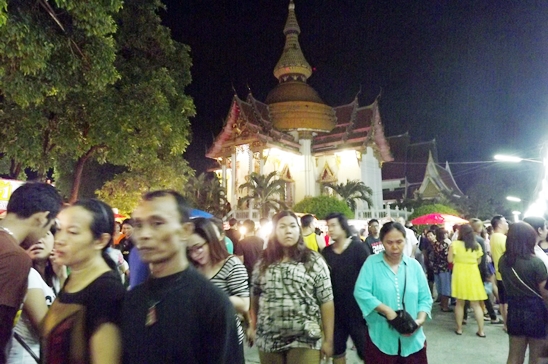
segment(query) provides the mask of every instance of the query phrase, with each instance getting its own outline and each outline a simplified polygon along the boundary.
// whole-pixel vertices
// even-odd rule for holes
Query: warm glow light
[[[517,163],[522,161],[524,159],[517,157],[513,156],[501,155],[495,155],[494,158],[495,160],[503,162],[508,162]]]
[[[543,217],[548,210],[548,143],[544,148],[545,155],[543,161],[544,173],[543,178],[540,184],[540,189],[539,194],[536,200],[529,207],[526,212],[524,216],[526,217],[533,216],[538,216]]]
[[[357,156],[357,151],[355,150],[343,150],[341,151],[335,152],[335,155],[341,158],[341,160],[344,160],[348,158],[356,158]]]
[[[521,202],[522,200],[520,198],[512,196],[508,196],[505,198],[509,201],[516,202]]]
[[[271,234],[273,230],[273,223],[270,221],[267,222],[258,229],[258,235],[261,237],[270,237]]]

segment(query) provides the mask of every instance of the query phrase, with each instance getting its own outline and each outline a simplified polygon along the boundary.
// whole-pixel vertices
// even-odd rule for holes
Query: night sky
[[[299,39],[304,55],[315,71],[309,81],[328,105],[335,106],[350,103],[361,88],[359,99],[362,106],[370,104],[382,89],[380,111],[387,136],[410,132],[413,142],[437,139],[440,162],[449,161],[459,184],[465,184],[478,165],[457,162],[491,161],[494,153],[515,153],[523,157],[538,158],[540,144],[548,140],[548,1],[435,1],[295,0],[297,17],[302,31]],[[281,54],[285,40],[283,32],[289,0],[202,0],[198,1],[164,0],[168,10],[162,13],[164,24],[170,27],[174,38],[190,46],[193,65],[191,70],[193,81],[186,91],[195,99],[197,115],[193,120],[193,141],[185,156],[199,173],[208,163],[204,154],[221,128],[228,111],[235,89],[244,100],[249,87],[257,99],[262,100],[277,83],[272,71]]]

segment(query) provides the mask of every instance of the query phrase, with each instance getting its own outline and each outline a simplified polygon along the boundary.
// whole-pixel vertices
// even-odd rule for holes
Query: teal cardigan
[[[404,255],[396,276],[384,259],[384,253],[369,256],[362,267],[355,286],[354,295],[357,302],[368,325],[371,340],[379,350],[388,355],[399,355],[405,357],[417,352],[424,347],[426,338],[421,326],[412,336],[403,336],[390,327],[386,319],[374,309],[382,303],[396,310],[403,309],[402,301],[404,286],[406,281],[405,296],[405,308],[414,318],[418,318],[418,312],[425,312],[431,318],[432,299],[431,294],[423,269],[417,261]],[[401,342],[401,352],[398,353],[399,342]]]

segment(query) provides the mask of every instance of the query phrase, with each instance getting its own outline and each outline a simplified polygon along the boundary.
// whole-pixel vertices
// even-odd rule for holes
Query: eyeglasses
[[[205,242],[204,243],[200,245],[196,245],[191,247],[187,247],[187,253],[190,254],[199,253],[203,252],[204,248],[205,245],[209,243]]]

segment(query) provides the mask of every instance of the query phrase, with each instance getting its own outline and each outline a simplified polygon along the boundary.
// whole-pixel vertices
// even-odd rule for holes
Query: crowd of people
[[[548,355],[546,336],[548,288],[548,248],[546,223],[543,218],[529,218],[509,226],[504,217],[494,216],[488,232],[481,220],[473,219],[451,232],[433,224],[419,236],[403,221],[368,220],[367,229],[358,232],[341,213],[326,216],[327,236],[318,233],[313,215],[296,216],[292,211],[281,211],[272,218],[272,232],[259,232],[252,220],[230,220],[226,232],[221,219],[195,217],[181,194],[166,189],[145,194],[130,218],[117,224],[111,207],[98,199],[84,199],[65,207],[53,185],[28,182],[13,192],[8,204],[6,217],[0,221],[0,364],[55,363],[244,363],[244,344],[257,346],[261,363],[319,364],[325,358],[337,364],[346,363],[347,342],[350,338],[359,357],[366,363],[428,363],[424,325],[430,318],[434,299],[439,300],[441,312],[455,312],[455,335],[463,335],[469,308],[477,323],[476,336],[485,339],[484,320],[500,325],[509,335],[508,363],[522,363],[528,348],[531,364]],[[494,311],[497,303],[501,318]]]

